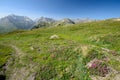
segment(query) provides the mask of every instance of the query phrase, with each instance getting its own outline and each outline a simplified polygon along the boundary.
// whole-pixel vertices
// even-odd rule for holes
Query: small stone
[[[59,36],[57,35],[53,35],[49,38],[52,39],[59,39]]]
[[[33,46],[31,46],[30,49],[33,50],[34,50]]]

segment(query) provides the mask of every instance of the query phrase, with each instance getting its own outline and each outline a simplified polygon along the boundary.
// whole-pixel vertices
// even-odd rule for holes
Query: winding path
[[[25,56],[25,53],[21,51],[18,47],[14,45],[9,45],[15,50],[15,54],[13,56],[14,60],[13,64],[14,62],[13,66],[9,69],[13,71],[9,72],[11,73],[8,80],[34,80],[35,78],[34,74],[35,74],[34,68],[34,64],[31,64],[24,62],[22,58]],[[19,65],[21,66],[18,66]]]

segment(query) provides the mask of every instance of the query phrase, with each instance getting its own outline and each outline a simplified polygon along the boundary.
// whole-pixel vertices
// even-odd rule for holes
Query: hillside
[[[98,21],[86,23],[79,24],[69,25],[65,27],[62,25],[57,26],[59,27],[52,27],[35,29],[27,31],[17,31],[11,32],[7,34],[1,34],[0,37],[0,78],[8,80],[119,80],[120,78],[120,22],[118,21],[109,20],[106,20],[102,21]]]

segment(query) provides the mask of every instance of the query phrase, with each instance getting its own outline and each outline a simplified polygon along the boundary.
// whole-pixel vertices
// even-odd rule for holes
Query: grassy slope
[[[6,61],[8,60],[10,56],[13,52],[12,48],[9,47],[4,45],[0,44],[0,69],[4,64],[5,66]]]
[[[3,44],[9,45],[9,44],[17,46],[19,49],[25,53],[22,59],[26,66],[32,63],[36,64],[37,68],[35,68],[36,74],[36,80],[62,80],[90,80],[89,74],[90,76],[89,70],[87,70],[85,66],[88,61],[93,60],[89,57],[88,57],[90,53],[92,54],[95,50],[97,54],[98,53],[95,57],[96,58],[102,59],[100,54],[104,55],[110,58],[110,61],[107,63],[106,64],[111,66],[115,69],[119,71],[120,71],[120,62],[115,59],[116,58],[118,58],[120,50],[120,22],[114,21],[98,21],[100,22],[95,22],[79,24],[66,27],[60,26],[59,27],[43,28],[30,31],[18,31],[3,35],[0,35],[0,43]],[[117,56],[114,56],[108,53],[106,55],[106,52],[104,53],[101,48],[106,48],[112,50],[114,50],[117,54],[118,52]],[[50,40],[49,37],[55,34],[61,37],[59,38],[61,39]],[[31,47],[35,48],[33,49],[35,50],[31,50]],[[18,66],[19,65],[15,66],[18,67]]]

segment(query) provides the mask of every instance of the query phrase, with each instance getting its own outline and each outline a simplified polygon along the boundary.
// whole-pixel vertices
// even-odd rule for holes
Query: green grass
[[[105,48],[116,51],[119,57],[120,53],[120,22],[116,21],[111,21],[107,20],[105,21],[101,21],[86,23],[73,25],[65,27],[63,26],[46,28],[42,28],[28,31],[17,31],[6,34],[0,35],[0,43],[3,44],[9,45],[10,44],[17,46],[24,53],[25,53],[22,59],[26,66],[30,64],[32,62],[37,65],[36,72],[36,80],[84,80],[91,80],[89,70],[85,67],[88,62],[95,58],[102,59],[107,56],[107,57],[111,57],[108,52],[104,52],[101,48]],[[0,65],[4,64],[8,58],[7,54],[11,53],[11,49],[9,48],[5,48],[0,45],[1,47],[0,51],[5,54],[0,55],[0,59],[2,62]],[[120,68],[119,67],[115,68],[116,63],[115,59],[111,60],[109,65],[112,65],[116,70],[120,70]],[[60,39],[50,40],[49,37],[55,34],[57,35],[61,38]],[[31,47],[35,48],[33,49],[35,50],[31,50]],[[120,64],[116,64],[119,66]]]
[[[0,70],[1,72],[2,68],[6,63],[10,57],[13,52],[13,49],[5,45],[0,44]]]

